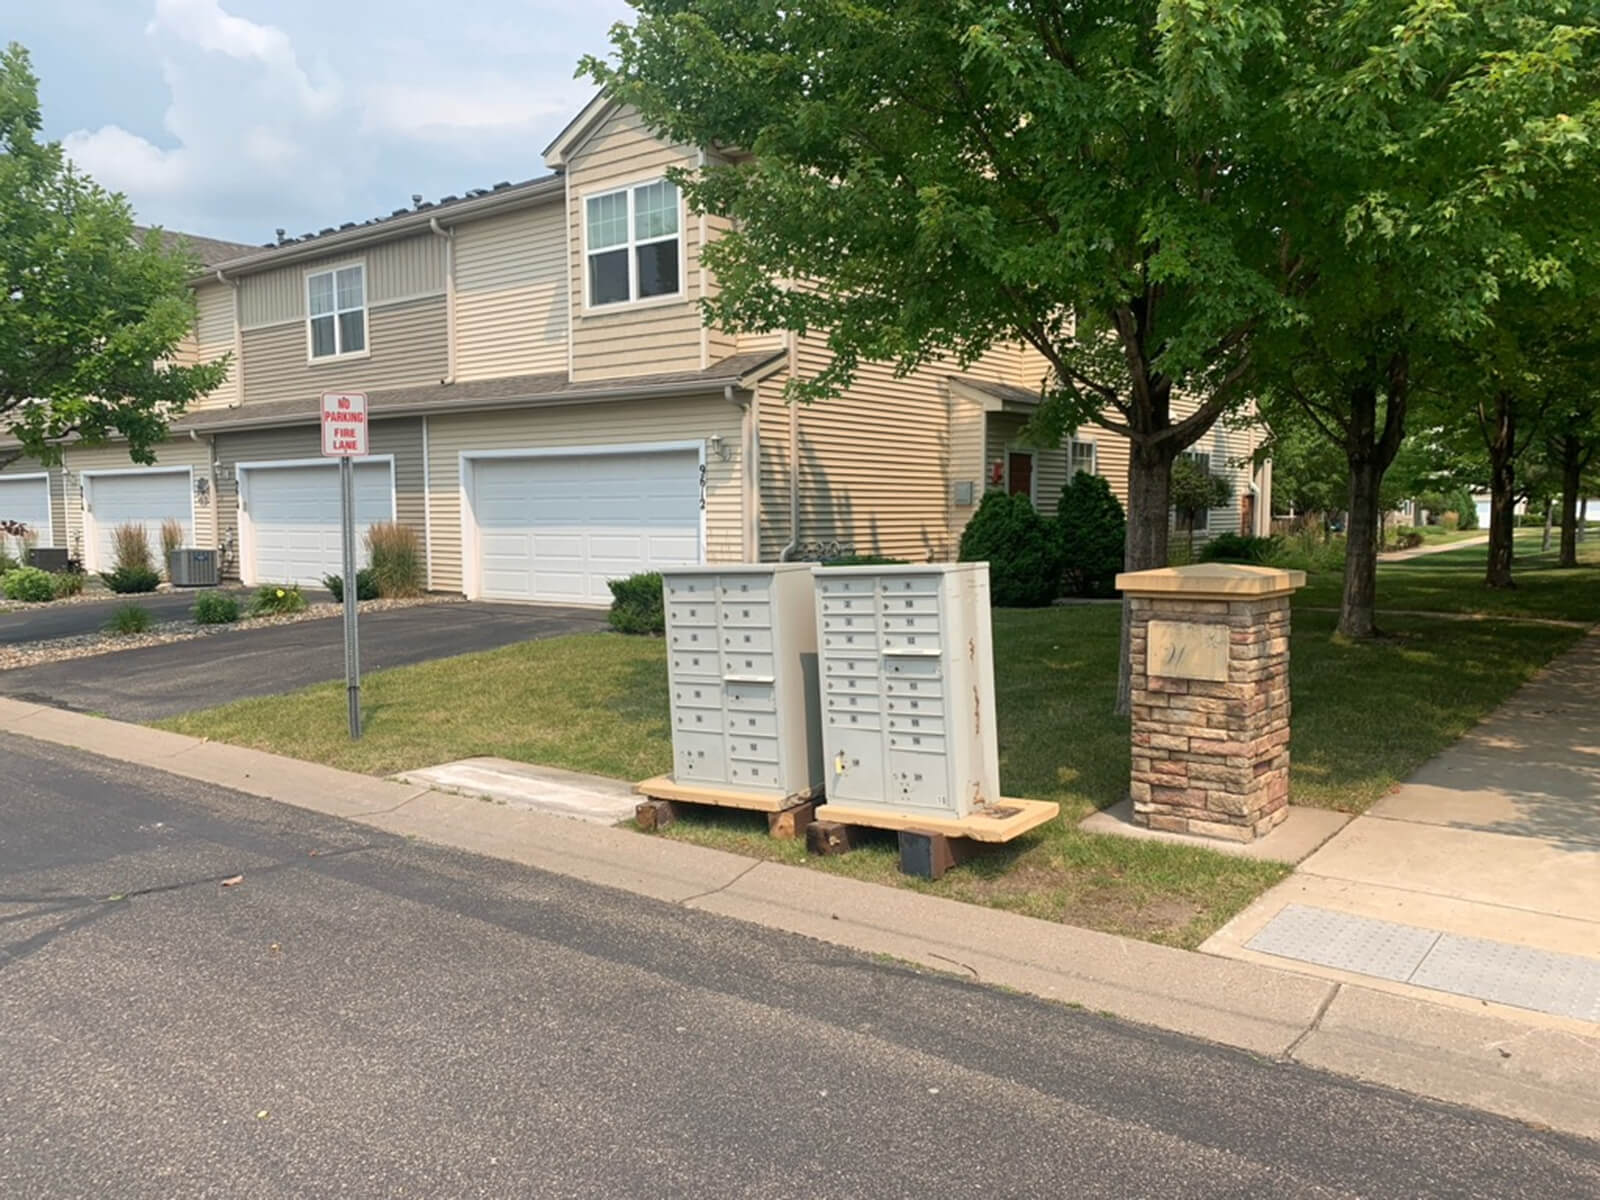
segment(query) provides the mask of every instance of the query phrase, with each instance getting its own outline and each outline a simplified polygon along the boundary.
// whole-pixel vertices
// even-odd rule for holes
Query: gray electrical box
[[[814,569],[815,600],[821,644],[826,792],[830,804],[960,818],[1000,799],[993,677],[988,568],[983,562],[962,564]]]
[[[774,796],[783,799],[821,794],[822,778],[816,625],[810,565],[795,563],[670,569],[663,572],[675,784]]]

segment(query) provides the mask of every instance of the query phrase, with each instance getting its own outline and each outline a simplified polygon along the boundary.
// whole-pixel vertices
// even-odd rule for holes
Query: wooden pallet
[[[813,819],[817,799],[823,789],[819,786],[795,795],[783,796],[678,783],[669,776],[663,775],[639,782],[633,790],[646,798],[636,808],[636,819],[643,830],[663,829],[677,819],[680,806],[698,805],[741,809],[766,813],[770,835],[781,840],[801,837]]]
[[[806,829],[808,851],[825,855],[846,853],[855,846],[854,830],[864,827],[889,830],[898,833],[900,869],[903,873],[929,879],[940,879],[946,870],[971,858],[979,844],[1002,844],[1059,816],[1058,803],[1007,798],[963,818],[933,817],[829,803],[816,808],[813,821]]]

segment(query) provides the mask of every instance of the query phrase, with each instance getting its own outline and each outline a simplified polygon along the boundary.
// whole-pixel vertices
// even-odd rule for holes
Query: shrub
[[[421,540],[416,530],[409,526],[390,522],[374,524],[367,532],[366,539],[371,570],[379,594],[385,598],[418,596],[422,593],[426,580],[426,565]]]
[[[1315,528],[1305,528],[1282,542],[1266,565],[1282,568],[1312,572],[1334,572],[1343,570],[1346,544],[1344,537],[1325,537]]]
[[[100,576],[110,590],[120,594],[154,592],[161,583],[161,575],[152,567],[135,568],[119,566],[116,570],[109,572],[101,572]]]
[[[363,568],[357,571],[357,584],[356,597],[358,601],[374,600],[379,598],[379,589],[373,570],[369,568]],[[335,602],[342,603],[344,598],[344,581],[342,575],[325,575],[322,582],[325,588],[332,593]]]
[[[164,564],[173,552],[183,547],[185,534],[182,523],[174,518],[168,518],[161,524],[160,535],[162,550],[162,560]]]
[[[1036,607],[1050,604],[1061,592],[1063,569],[1061,542],[1056,524],[1037,513],[1026,496],[992,492],[986,495],[964,530],[959,547],[959,560],[988,562],[992,603],[1004,607]]]
[[[83,590],[85,585],[85,578],[82,571],[68,570],[63,572],[53,573],[52,580],[56,598],[62,598],[79,595]]]
[[[305,610],[307,602],[298,586],[289,584],[264,584],[258,588],[250,607],[250,615],[257,616],[294,614]]]
[[[1399,525],[1393,527],[1385,532],[1384,543],[1384,548],[1390,550],[1400,550],[1416,548],[1422,545],[1425,539],[1420,531],[1410,526]]]
[[[608,585],[614,597],[607,619],[613,628],[625,634],[648,635],[662,635],[665,625],[662,575],[653,571],[609,581]]]
[[[149,611],[136,603],[129,603],[121,606],[114,611],[106,626],[106,631],[116,636],[127,636],[145,632],[153,625],[153,617]]]
[[[54,578],[48,573],[33,567],[16,567],[0,578],[0,588],[8,599],[29,602],[45,602],[56,598]]]
[[[112,533],[113,557],[117,571],[150,571],[153,567],[151,550],[146,529],[142,524],[132,522],[116,526]]]
[[[201,591],[196,598],[193,610],[193,616],[196,624],[209,625],[232,623],[239,618],[239,605],[236,597],[231,593],[214,590]]]
[[[1077,595],[1110,595],[1114,590],[1115,576],[1124,566],[1126,527],[1124,510],[1104,477],[1079,470],[1062,490],[1057,516],[1067,592]]]
[[[4,576],[22,564],[2,548],[0,548],[0,577]]]
[[[1282,547],[1282,539],[1277,537],[1262,537],[1223,532],[1211,538],[1200,550],[1198,560],[1204,562],[1226,562],[1264,565],[1269,563]]]
[[[1444,512],[1440,517],[1440,523],[1441,527],[1448,531],[1453,531],[1459,528],[1461,520],[1460,513],[1453,511]]]

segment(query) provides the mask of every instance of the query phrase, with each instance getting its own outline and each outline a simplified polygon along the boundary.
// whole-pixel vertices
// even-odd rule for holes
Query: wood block
[[[671,800],[652,798],[640,802],[636,807],[636,822],[643,831],[657,831],[665,829],[676,821],[678,816],[677,807]]]
[[[813,823],[816,806],[815,802],[805,802],[779,812],[768,814],[767,818],[770,836],[782,840],[791,840],[799,837]]]
[[[941,878],[946,871],[971,857],[975,846],[969,839],[949,837],[943,834],[902,830],[898,833],[901,873],[933,880]]]
[[[846,853],[854,848],[854,830],[851,826],[829,821],[813,820],[806,828],[807,849],[809,853],[821,855],[836,855]]]

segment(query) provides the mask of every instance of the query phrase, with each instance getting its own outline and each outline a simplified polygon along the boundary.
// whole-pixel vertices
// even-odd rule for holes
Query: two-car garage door
[[[467,473],[471,514],[469,530],[478,583],[477,594],[485,598],[603,606],[612,600],[606,581],[645,571],[701,562],[701,498],[699,449],[675,447],[524,455],[467,455]]]
[[[324,576],[342,572],[341,503],[337,462],[329,461],[238,464],[241,505],[241,558],[245,583],[291,583],[319,587]],[[394,496],[392,466],[388,460],[364,460],[355,465],[355,519],[359,562],[366,564],[365,532],[375,523],[394,520]]]

